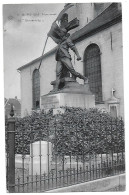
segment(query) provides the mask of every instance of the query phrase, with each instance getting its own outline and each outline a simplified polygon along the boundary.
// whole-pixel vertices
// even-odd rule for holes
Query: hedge
[[[65,106],[65,112],[54,115],[52,109],[47,113],[41,111],[40,113],[34,112],[29,116],[19,119],[17,119],[16,124],[15,149],[16,154],[30,154],[30,143],[41,140],[50,141],[53,143],[53,149],[54,153],[62,155],[63,154],[68,155],[72,154],[73,155],[80,155],[90,153],[94,153],[101,154],[99,153],[119,152],[124,151],[124,123],[122,119],[116,118],[111,117],[109,113],[103,112],[100,110],[95,108],[91,109],[71,108]]]

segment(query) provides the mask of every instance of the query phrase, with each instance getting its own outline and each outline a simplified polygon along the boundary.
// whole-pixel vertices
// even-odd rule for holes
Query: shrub
[[[54,115],[53,116],[53,112],[52,108],[47,114],[43,110],[39,113],[33,112],[32,116],[28,116],[21,119],[17,119],[16,124],[16,137],[15,135],[16,143],[16,153],[20,153],[29,154],[30,143],[41,140],[44,140],[53,142],[54,150],[57,154],[64,155],[62,154],[69,155],[80,155],[90,153],[109,153],[110,151],[119,152],[124,151],[124,124],[122,119],[116,118],[111,117],[108,113],[99,111],[98,109],[89,109],[73,108],[65,107],[65,111],[62,115],[61,113]]]

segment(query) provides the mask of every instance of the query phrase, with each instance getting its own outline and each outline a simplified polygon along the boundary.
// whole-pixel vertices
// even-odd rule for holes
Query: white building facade
[[[76,61],[76,57],[73,52],[70,51],[72,58],[73,65],[75,70],[86,76],[88,75],[90,88],[95,97],[96,102],[95,106],[98,108],[107,110],[114,116],[119,116],[124,117],[123,75],[123,60],[122,29],[122,17],[121,4],[115,3],[91,3],[87,4],[76,4],[67,12],[69,16],[69,21],[76,17],[80,20],[80,26],[70,32],[73,41],[76,45],[82,59],[81,61]],[[32,109],[40,108],[41,101],[40,100],[41,96],[46,94],[50,92],[53,88],[50,83],[56,79],[56,62],[55,57],[56,47],[50,51],[42,56],[23,66],[18,69],[21,75],[21,116],[23,117],[27,114],[31,113]],[[42,58],[42,63],[39,72],[38,71],[39,63]],[[83,80],[77,79],[78,82],[82,84]]]

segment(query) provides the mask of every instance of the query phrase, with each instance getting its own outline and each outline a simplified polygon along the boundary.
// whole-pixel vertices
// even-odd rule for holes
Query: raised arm
[[[77,58],[78,61],[82,59],[81,58],[77,49],[75,45],[72,41],[71,38],[68,38],[67,41],[67,43],[70,49],[73,50],[74,53],[76,54]]]
[[[81,58],[77,49],[75,45],[73,49],[73,50],[77,57],[77,61],[81,60]]]

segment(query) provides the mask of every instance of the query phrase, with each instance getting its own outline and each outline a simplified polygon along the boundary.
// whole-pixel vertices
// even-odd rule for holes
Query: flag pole
[[[42,57],[43,57],[46,46],[48,40],[48,36],[47,36],[43,50],[42,55]],[[41,59],[38,70],[39,70],[42,62],[43,58],[41,58]]]

